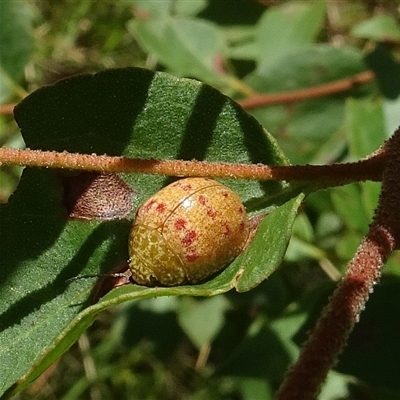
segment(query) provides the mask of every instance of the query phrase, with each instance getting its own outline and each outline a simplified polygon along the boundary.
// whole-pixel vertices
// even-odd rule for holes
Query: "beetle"
[[[138,209],[129,237],[129,266],[133,281],[139,284],[149,286],[172,286],[198,283],[222,270],[240,254],[244,247],[249,234],[249,225],[246,211],[239,197],[231,189],[212,179],[199,177],[181,179],[165,187],[151,197]]]

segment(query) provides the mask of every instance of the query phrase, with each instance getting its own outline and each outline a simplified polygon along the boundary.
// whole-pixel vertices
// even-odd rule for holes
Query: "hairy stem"
[[[277,395],[277,400],[307,400],[316,399],[322,385],[330,368],[334,365],[363,309],[375,284],[379,279],[382,268],[393,247],[388,239],[388,233],[374,227],[369,233],[359,247],[349,266],[347,273],[332,296],[322,315],[303,348],[299,359],[289,372]]]
[[[400,130],[397,130],[390,140],[383,146],[383,150],[387,156],[387,162],[384,170],[381,193],[374,219],[367,234],[350,263],[346,274],[323,311],[317,324],[303,348],[300,357],[288,373],[277,395],[277,400],[315,400],[330,368],[335,364],[338,357],[346,344],[348,337],[366,304],[373,287],[379,280],[382,268],[392,251],[400,248],[400,183],[399,175],[400,169]]]
[[[19,165],[33,167],[60,168],[75,170],[157,174],[169,176],[187,176],[226,177],[259,180],[314,181],[318,181],[330,186],[343,184],[358,181],[368,180],[381,181],[386,158],[384,152],[377,153],[370,158],[353,163],[338,164],[314,166],[310,165],[296,166],[271,166],[259,164],[212,163],[208,162],[175,160],[148,160],[90,154],[82,154],[63,152],[5,148],[0,149],[0,165]]]

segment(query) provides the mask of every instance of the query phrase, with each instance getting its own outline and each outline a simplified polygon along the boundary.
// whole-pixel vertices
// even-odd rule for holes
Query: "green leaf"
[[[185,0],[164,0],[161,2],[158,0],[127,0],[133,4],[135,13],[138,19],[144,18],[143,19],[163,17],[170,15],[189,16],[194,16],[203,10],[207,5],[207,0],[193,0],[189,1]]]
[[[273,394],[273,390],[270,383],[266,381],[266,379],[261,378],[241,377],[236,380],[239,387],[239,391],[243,399],[244,400],[273,400],[274,396]]]
[[[168,288],[148,288],[135,285],[128,285],[110,292],[96,304],[90,305],[96,279],[84,279],[68,282],[74,276],[108,272],[128,260],[127,239],[131,222],[127,220],[69,220],[63,199],[62,173],[58,171],[26,169],[17,190],[7,205],[0,207],[1,242],[0,251],[0,355],[5,372],[0,376],[0,393],[15,394],[35,378],[68,348],[92,322],[96,314],[108,307],[130,300],[160,296],[188,295],[209,296],[223,293],[235,287],[241,264],[234,263],[212,280],[199,285]],[[117,155],[155,159],[191,159],[248,163],[287,164],[286,160],[269,134],[234,102],[214,89],[197,81],[176,78],[167,74],[132,68],[106,71],[95,75],[76,76],[38,90],[27,97],[16,107],[15,116],[28,147],[36,149]],[[250,215],[261,212],[265,206],[272,210],[278,206],[277,199],[283,199],[289,188],[273,182],[265,183],[237,180],[225,180],[226,184],[238,193],[245,202]],[[125,173],[122,177],[135,191],[131,216],[139,204],[170,181],[164,177]],[[241,288],[245,290],[268,275],[256,269],[255,261],[250,260]],[[293,203],[288,211],[284,204],[282,213],[290,217],[294,209]],[[282,224],[282,234],[286,237],[288,224]],[[256,281],[249,276],[253,268],[257,273]],[[260,249],[261,237],[255,242]],[[259,235],[267,229],[264,223]],[[251,244],[246,253],[252,255]],[[284,250],[281,244],[276,251]]]
[[[40,89],[30,95],[16,107],[15,116],[28,148],[35,149],[128,156],[134,158],[157,159],[176,159],[216,161],[243,163],[287,164],[287,160],[280,151],[271,135],[252,117],[233,101],[212,87],[193,80],[176,78],[170,75],[137,68],[106,70],[96,75],[79,75]],[[245,203],[259,199],[274,198],[282,186],[272,182],[264,183],[231,179],[223,181],[240,195]],[[135,209],[168,182],[165,177],[136,174],[122,175],[127,182],[137,193],[132,203]],[[255,210],[250,208],[250,214]]]
[[[385,124],[381,100],[361,99],[348,99],[346,103],[346,117],[345,121],[346,127],[347,139],[352,158],[355,160],[366,157],[378,149],[387,138],[387,134]]]
[[[256,43],[254,39],[255,33],[255,28],[252,26],[236,26],[232,27],[225,27],[224,32],[225,39],[228,44],[227,55],[229,58],[243,60],[253,61],[256,56],[258,48]]]
[[[222,34],[217,25],[204,20],[179,17],[166,16],[162,18],[149,18],[145,20],[134,20],[129,23],[128,28],[144,49],[153,54],[166,66],[175,74],[179,76],[189,76],[197,78],[210,83],[219,84],[223,83],[225,79],[218,71],[218,59],[223,56],[225,49],[225,45]]]
[[[334,136],[341,126],[344,116],[344,99],[346,95],[361,96],[373,90],[372,84],[354,88],[350,93],[337,94],[294,103],[289,107],[282,105],[256,110],[252,113],[273,132],[280,132],[279,143],[293,163],[299,164],[319,162],[330,162],[334,157],[333,150],[339,153],[345,146],[343,134],[340,141]],[[269,64],[258,68],[256,72],[247,78],[246,83],[261,93],[270,93],[289,92],[301,89],[311,88],[315,86],[352,76],[365,70],[362,52],[351,48],[336,48],[330,45],[321,44],[310,46],[301,50],[296,50],[278,58]]]
[[[221,296],[216,296],[211,298],[202,300],[196,300],[192,298],[185,298],[181,304],[178,313],[178,318],[180,325],[195,346],[199,349],[203,346],[211,344],[213,340],[219,332],[224,323],[224,314],[229,305],[225,297]]]
[[[242,292],[252,289],[264,280],[274,271],[275,271],[282,261],[290,239],[293,224],[304,195],[300,194],[275,210],[262,220],[258,228],[251,245],[242,255],[237,258],[233,264],[239,264],[243,272],[239,274],[237,282],[235,286],[237,291]]]
[[[66,280],[73,275],[79,275],[82,267],[87,263],[100,266],[107,264],[107,251],[120,251],[124,248],[119,242],[122,237],[114,243],[114,249],[111,243],[119,234],[114,223],[102,226],[97,222],[87,224],[76,221],[66,224],[65,212],[62,208],[60,188],[51,172],[30,170],[25,171],[17,192],[6,206],[0,207],[1,235],[0,251],[2,262],[1,266],[0,315],[0,354],[4,368],[0,384],[1,393],[24,374],[33,363],[49,346],[61,332],[60,328],[67,325],[87,304],[90,287],[84,289],[68,285]],[[61,348],[57,348],[54,359],[63,352]]]
[[[357,159],[364,158],[378,149],[387,138],[387,133],[384,116],[382,101],[378,100],[360,99],[349,99],[346,103],[346,122],[345,124],[350,153],[353,159]],[[367,182],[361,185],[361,197],[360,202],[365,210],[369,221],[372,217],[377,205],[381,184],[376,182]]]
[[[351,184],[336,188],[331,193],[333,203],[336,211],[351,230],[353,230],[362,235],[366,233],[370,219],[370,215],[367,214],[367,210],[362,205],[362,194],[361,192],[362,188],[357,184]]]
[[[398,110],[400,109],[400,96],[393,100],[384,99],[383,104],[383,111],[387,137],[391,136],[395,130],[399,128],[400,124],[400,118]]]
[[[365,20],[354,26],[351,30],[351,34],[356,37],[360,38],[367,39],[384,42],[389,41],[400,41],[400,27],[395,18],[389,15],[381,14],[383,15],[378,15],[368,20]]]
[[[6,102],[13,93],[18,83],[23,76],[24,69],[34,47],[34,42],[31,30],[32,20],[33,15],[31,6],[28,2],[24,2],[9,0],[1,0],[0,25],[0,104]]]
[[[303,48],[313,42],[323,26],[326,10],[325,1],[321,1],[309,3],[308,2],[290,2],[282,6],[269,8],[263,15],[257,25],[256,41],[258,49],[257,54],[258,68],[262,69],[271,64],[275,63],[277,59],[292,52]]]
[[[248,83],[261,92],[284,92],[297,89],[311,87],[353,75],[366,70],[366,66],[363,61],[363,56],[362,52],[356,49],[349,47],[336,48],[328,44],[314,44],[301,49],[295,49],[270,63],[257,69],[257,71],[248,78]]]
[[[180,15],[185,15],[192,16],[196,15],[206,8],[207,6],[208,1],[206,0],[193,0],[189,1],[185,0],[179,0],[174,2],[175,4],[175,9],[177,14]]]
[[[296,332],[304,321],[306,317],[305,313],[296,312],[274,321],[268,324],[260,318],[256,319],[248,331],[246,337],[241,344],[224,363],[218,372],[219,375],[225,375],[237,377],[243,377],[262,378],[269,382],[280,381],[286,369],[295,359],[298,355],[299,350],[293,342],[293,337]]]
[[[171,0],[166,0],[161,2],[157,1],[141,0],[129,0],[133,5],[136,16],[139,19],[144,18],[142,19],[152,18],[163,17],[170,14],[172,10],[173,5]]]

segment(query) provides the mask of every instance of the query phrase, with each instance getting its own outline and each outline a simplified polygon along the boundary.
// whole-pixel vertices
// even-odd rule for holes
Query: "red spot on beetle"
[[[197,235],[195,231],[194,230],[190,230],[192,231],[187,232],[185,236],[181,241],[184,246],[186,246],[186,247],[191,245],[195,239]]]
[[[166,208],[166,204],[164,203],[159,203],[156,207],[156,211],[160,213],[161,213],[165,212]]]
[[[198,200],[201,205],[206,205],[207,201],[207,198],[203,195],[199,195]]]
[[[230,194],[226,191],[222,191],[221,193],[223,197],[227,198],[229,195]]]
[[[174,225],[177,230],[181,230],[185,228],[186,224],[186,220],[181,218],[175,221]]]
[[[213,219],[216,217],[217,213],[215,209],[209,208],[207,210],[207,216],[208,216]]]
[[[222,225],[223,229],[223,233],[226,237],[227,236],[231,233],[231,230],[228,223],[226,222],[225,221]]]
[[[185,183],[187,184],[181,184],[181,188],[186,191],[191,191],[193,187],[190,183]]]

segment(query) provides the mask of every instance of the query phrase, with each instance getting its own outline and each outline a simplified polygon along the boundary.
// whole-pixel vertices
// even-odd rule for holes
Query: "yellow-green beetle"
[[[139,284],[151,286],[171,286],[197,283],[221,270],[237,257],[243,249],[249,234],[249,226],[246,211],[239,197],[229,188],[211,179],[205,178],[185,178],[168,185],[150,198],[139,208],[129,238],[129,265],[133,280]]]

